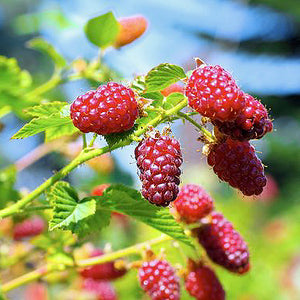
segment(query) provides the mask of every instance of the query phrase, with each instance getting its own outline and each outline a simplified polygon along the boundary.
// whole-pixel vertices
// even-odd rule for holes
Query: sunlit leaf
[[[107,13],[91,19],[86,23],[85,28],[85,33],[90,42],[101,48],[103,48],[113,44],[117,37],[119,30],[119,24],[111,11]]]
[[[149,94],[149,92],[160,91],[167,87],[171,84],[176,82],[186,77],[186,75],[183,69],[179,66],[172,64],[166,63],[164,63],[157,66],[150,70],[146,76],[145,80],[146,86],[146,90]]]

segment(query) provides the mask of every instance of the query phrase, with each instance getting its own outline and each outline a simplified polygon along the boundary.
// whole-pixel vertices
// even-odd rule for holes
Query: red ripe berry
[[[161,94],[166,97],[173,93],[182,93],[183,95],[184,91],[184,87],[181,84],[177,83],[173,83],[175,84],[172,84],[161,91]]]
[[[199,241],[206,251],[211,260],[232,272],[242,274],[248,271],[250,267],[249,262],[249,251],[246,243],[238,232],[234,229],[232,224],[219,213],[213,212],[211,216],[211,223],[202,225],[201,227],[194,230]]]
[[[115,268],[114,263],[115,262],[109,262],[105,263],[96,265],[83,269],[80,273],[82,277],[88,278],[92,278],[98,280],[113,280],[123,276],[126,272],[126,269],[119,269]],[[102,250],[98,249],[96,249],[92,252],[91,257],[99,256],[104,254]]]
[[[16,224],[14,228],[13,233],[14,240],[20,240],[24,238],[27,238],[35,236],[40,234],[44,231],[45,227],[45,225],[44,221],[41,217],[37,216],[35,216],[20,223]]]
[[[130,129],[134,126],[134,123],[138,116],[138,108],[133,91],[129,88],[117,83],[110,82],[106,85],[102,85],[96,90],[89,91],[85,94],[78,97],[72,104],[70,110],[71,118],[74,124],[83,133],[92,132],[102,135],[126,131]]]
[[[82,286],[83,290],[87,291],[88,293],[93,295],[95,298],[92,299],[101,300],[117,300],[117,296],[115,291],[111,284],[107,281],[101,281],[95,280],[91,278],[87,278],[83,280]]]
[[[221,284],[213,270],[206,266],[199,264],[194,267],[189,273],[185,279],[185,287],[191,296],[198,300],[225,300],[225,292]]]
[[[220,179],[229,183],[232,187],[237,188],[246,196],[257,195],[261,194],[266,183],[266,178],[264,174],[264,168],[259,158],[256,156],[254,147],[247,141],[241,142],[229,138],[221,143],[212,145],[209,153],[207,159],[208,164],[213,167],[213,169]]]
[[[136,148],[135,151],[135,157],[137,161],[137,165],[140,171],[140,178],[142,182],[142,195],[150,202],[159,206],[167,206],[170,202],[175,200],[179,191],[178,185],[181,183],[179,177],[181,173],[179,168],[182,163],[182,157],[179,142],[175,139],[168,136],[162,136],[158,134],[154,137],[148,137],[142,140]]]
[[[214,120],[225,121],[233,121],[237,116],[240,111],[244,108],[245,104],[243,98],[239,97],[241,90],[239,89],[231,75],[221,67],[217,65],[218,66],[206,66],[197,68],[192,74],[187,84],[185,93],[188,98],[189,104],[191,107],[204,116]]]
[[[267,109],[265,107],[262,103],[246,93],[242,93],[242,96],[245,102],[245,108],[240,112],[235,121],[231,122],[222,122],[217,120],[213,121],[213,124],[216,125],[221,133],[228,135],[233,139],[239,140],[241,141],[253,139],[258,139],[262,138],[265,134],[273,130],[273,125],[271,120],[268,115]]]
[[[152,300],[179,300],[180,296],[180,290],[179,279],[175,273],[175,271],[172,267],[167,261],[163,260],[158,260],[156,259],[148,262],[144,262],[142,266],[139,270],[139,279],[141,286],[145,292],[149,295]]]
[[[181,188],[176,200],[175,199],[174,205],[182,220],[187,224],[196,222],[200,219],[208,215],[213,209],[213,201],[212,199],[201,186],[194,184],[187,184]]]

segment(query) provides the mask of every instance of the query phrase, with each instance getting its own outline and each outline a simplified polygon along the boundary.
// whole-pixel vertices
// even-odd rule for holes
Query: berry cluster
[[[117,83],[111,82],[106,85],[102,85],[96,90],[89,91],[85,94],[78,97],[72,104],[70,110],[71,118],[74,124],[83,133],[92,132],[102,135],[104,135],[126,131],[132,128],[138,116],[138,108],[134,93],[131,89]]]
[[[171,202],[175,200],[179,191],[178,184],[179,186],[180,181],[179,177],[181,173],[179,168],[182,163],[182,156],[179,142],[175,139],[165,135],[161,135],[156,132],[154,137],[147,137],[139,143],[135,150],[135,156],[140,173],[140,178],[142,182],[142,194],[147,200],[156,205],[163,206],[167,206]]]
[[[250,196],[260,194],[266,184],[266,179],[263,166],[261,162],[256,156],[254,149],[248,142],[251,139],[258,139],[262,137],[273,129],[273,125],[266,109],[262,103],[239,89],[231,75],[220,66],[208,66],[204,65],[197,68],[192,74],[186,86],[185,93],[188,98],[189,105],[202,115],[210,119],[212,123],[216,126],[217,138],[217,142],[210,147],[210,152],[208,155],[208,161],[209,165],[213,166],[214,171],[220,179],[227,182],[233,187],[240,189],[244,195]]]

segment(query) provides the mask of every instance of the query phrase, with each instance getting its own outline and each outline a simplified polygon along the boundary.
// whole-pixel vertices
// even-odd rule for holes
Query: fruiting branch
[[[127,256],[134,254],[141,254],[143,251],[151,246],[157,245],[172,240],[171,236],[163,235],[158,238],[153,239],[145,242],[139,243],[129,247],[110,253],[105,254],[100,256],[90,258],[76,261],[71,266],[69,263],[66,265],[61,264],[57,265],[51,264],[47,264],[33,271],[23,275],[6,283],[1,286],[1,292],[6,293],[20,286],[39,279],[50,273],[64,270],[68,268],[86,267],[104,263],[108,262]]]
[[[37,188],[14,204],[4,209],[0,210],[0,219],[10,216],[17,213],[21,212],[24,207],[30,203],[56,182],[63,178],[67,175],[78,166],[87,161],[93,158],[114,150],[121,148],[130,144],[134,140],[145,133],[148,130],[149,126],[155,127],[170,117],[176,114],[187,105],[187,99],[184,99],[172,108],[164,111],[160,114],[151,120],[144,126],[142,126],[126,139],[117,143],[110,147],[108,146],[101,148],[95,149],[91,149],[87,148],[82,150],[78,156],[61,170],[47,180]]]

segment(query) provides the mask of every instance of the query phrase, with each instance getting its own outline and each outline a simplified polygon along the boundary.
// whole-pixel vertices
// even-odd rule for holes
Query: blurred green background
[[[120,50],[110,50],[104,58],[105,63],[121,76],[131,80],[135,74],[142,74],[161,62],[175,63],[189,69],[194,67],[193,57],[199,57],[210,64],[220,64],[230,71],[243,89],[259,98],[267,105],[274,120],[274,132],[266,136],[262,141],[253,141],[266,167],[266,171],[270,179],[263,196],[253,199],[243,197],[218,180],[207,166],[204,158],[198,151],[202,146],[197,140],[197,132],[189,125],[175,124],[174,133],[181,141],[185,160],[182,179],[184,183],[200,183],[216,199],[217,206],[242,234],[249,244],[252,268],[248,275],[241,276],[233,275],[219,268],[215,268],[226,291],[228,299],[253,300],[270,300],[300,299],[300,100],[300,6],[298,1],[292,0],[238,0],[234,1],[208,0],[165,1],[151,0],[143,1],[131,0],[127,1],[33,0],[0,0],[0,55],[17,58],[20,67],[32,72],[35,86],[42,83],[52,74],[53,66],[45,56],[25,47],[25,43],[33,37],[42,36],[58,48],[63,55],[70,60],[81,57],[90,59],[97,55],[97,49],[88,43],[83,33],[82,26],[90,18],[111,10],[119,17],[141,13],[149,20],[149,29],[144,37]],[[95,170],[87,166],[81,167],[67,178],[83,192],[88,192],[97,184],[109,182],[120,182],[139,188],[139,183],[132,154],[133,146],[113,153],[113,170]],[[25,122],[8,113],[0,121],[3,127],[0,137],[0,166],[5,167],[19,159],[42,142],[41,136],[19,141],[9,141],[10,137]],[[127,227],[114,221],[94,242],[99,245],[111,242],[113,248],[117,249],[158,235],[147,227],[133,222]],[[52,170],[61,168],[66,161],[65,157],[57,152],[46,156],[20,173],[17,179],[17,188],[33,189],[52,174]],[[115,283],[120,299],[143,299],[134,271]],[[72,101],[77,94],[87,91],[91,86],[88,82],[67,83],[46,96],[51,99]],[[182,262],[177,250],[169,246],[168,257],[173,263]],[[19,291],[11,294],[16,299],[23,299]],[[54,300],[57,292],[57,287],[50,291]],[[182,299],[191,299],[183,294]]]

